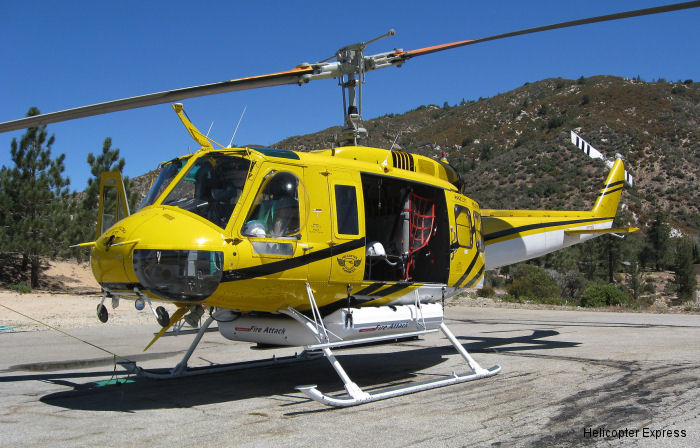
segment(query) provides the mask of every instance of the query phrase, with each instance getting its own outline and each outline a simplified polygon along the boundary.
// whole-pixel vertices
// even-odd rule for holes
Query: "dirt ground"
[[[101,299],[100,287],[93,277],[89,263],[61,262],[50,262],[48,268],[44,271],[46,290],[39,290],[23,294],[10,290],[0,289],[0,326],[6,331],[30,331],[48,328],[43,323],[60,328],[84,327],[101,325],[96,316],[96,308]],[[111,300],[107,300],[106,304],[110,312],[110,323],[122,324],[152,323],[154,318],[148,307],[141,311],[135,310],[131,301],[121,301],[117,308],[113,310]],[[174,306],[164,305],[171,313],[175,310]]]

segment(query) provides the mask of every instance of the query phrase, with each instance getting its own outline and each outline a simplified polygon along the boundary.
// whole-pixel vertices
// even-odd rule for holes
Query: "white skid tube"
[[[440,379],[424,381],[406,386],[393,387],[372,393],[365,392],[356,384],[350,378],[333,354],[328,345],[322,346],[323,353],[331,364],[344,384],[349,397],[341,397],[324,394],[317,389],[315,385],[299,386],[295,387],[311,399],[329,406],[344,407],[357,405],[413,393],[487,377],[495,375],[501,371],[501,366],[494,366],[489,369],[485,369],[478,364],[457,340],[444,322],[440,324],[440,328],[468,364],[472,371],[468,373],[460,374],[453,372],[449,377]],[[395,338],[401,338],[402,335],[394,335]],[[363,341],[352,341],[359,344]]]
[[[489,369],[482,368],[462,346],[442,320],[441,314],[439,327],[455,348],[469,365],[471,372],[463,374],[452,373],[448,378],[430,380],[409,385],[393,387],[372,393],[365,392],[355,383],[351,380],[339,362],[332,353],[331,347],[357,344],[385,338],[359,338],[352,341],[329,343],[326,333],[321,331],[318,324],[313,325],[311,321],[293,308],[279,311],[293,318],[303,324],[308,331],[312,333],[319,343],[315,345],[307,345],[306,349],[313,347],[321,348],[325,356],[343,382],[346,391],[349,397],[344,397],[325,395],[318,390],[316,385],[309,385],[297,386],[296,389],[302,392],[310,398],[326,405],[338,407],[346,407],[450,385],[492,376],[497,374],[501,371],[501,367],[497,365]],[[416,326],[422,326],[423,331],[392,334],[391,339],[398,339],[426,332],[425,322],[419,322],[422,318],[422,313],[415,315]],[[307,291],[312,309],[316,305],[311,289],[307,283]],[[419,311],[421,306],[420,301],[416,298],[415,308]]]
[[[394,387],[371,393],[364,392],[357,384],[352,381],[327,346],[322,349],[324,354],[338,374],[342,380],[349,397],[332,396],[321,393],[315,385],[309,385],[297,386],[296,389],[304,393],[311,399],[330,406],[341,407],[346,407],[381,400],[398,396],[422,391],[492,376],[497,374],[501,371],[501,367],[497,365],[488,369],[483,368],[473,359],[443,322],[440,328],[453,345],[466,361],[472,371],[468,373],[460,374],[452,373],[448,378],[430,380],[409,385]],[[402,335],[394,335],[400,338]]]

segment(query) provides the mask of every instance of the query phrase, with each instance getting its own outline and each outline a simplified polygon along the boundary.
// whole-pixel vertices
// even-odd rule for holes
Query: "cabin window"
[[[290,243],[264,242],[265,241],[253,241],[252,244],[254,252],[259,255],[282,255],[289,256],[293,255],[294,249],[293,245]]]
[[[338,234],[351,235],[359,235],[358,215],[356,191],[355,186],[335,185],[336,212],[337,230]]]
[[[300,227],[299,198],[298,192],[300,183],[298,177],[292,173],[283,171],[272,171],[265,178],[242,230],[242,234],[246,236],[265,238],[294,238],[299,235]]]
[[[473,244],[473,233],[471,221],[471,216],[469,210],[465,207],[459,205],[455,205],[455,218],[457,238],[458,244],[463,247],[471,248]]]
[[[477,248],[480,252],[484,252],[484,245],[482,229],[482,224],[481,215],[475,211],[474,214],[474,223],[476,240]]]
[[[226,226],[244,187],[250,163],[247,159],[220,154],[200,156],[162,202],[162,204],[177,207],[200,216],[222,228]]]

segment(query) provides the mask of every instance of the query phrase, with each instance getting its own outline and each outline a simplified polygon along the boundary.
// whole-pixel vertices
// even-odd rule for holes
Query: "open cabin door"
[[[97,233],[96,238],[99,238],[102,234],[116,223],[130,215],[129,206],[126,197],[125,187],[120,172],[103,172],[100,179],[99,202],[97,225]]]

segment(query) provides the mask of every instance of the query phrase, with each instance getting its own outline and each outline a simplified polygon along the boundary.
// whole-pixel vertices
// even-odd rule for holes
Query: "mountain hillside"
[[[389,149],[396,138],[395,148],[436,158],[444,152],[449,160],[464,176],[469,194],[485,208],[551,209],[586,209],[591,207],[608,170],[601,161],[591,159],[569,142],[571,129],[611,159],[617,152],[625,158],[627,170],[635,176],[635,188],[627,188],[622,200],[632,213],[632,222],[645,226],[658,208],[668,211],[673,227],[697,235],[700,230],[700,84],[690,81],[669,82],[662,80],[652,82],[608,76],[598,76],[574,80],[556,78],[526,84],[512,91],[476,101],[463,101],[458,105],[426,105],[402,114],[390,114],[364,122],[370,137],[361,144]],[[303,151],[331,148],[341,127],[332,127],[313,134],[291,137],[277,143],[274,147]],[[149,186],[151,173],[133,179],[142,195]]]
[[[558,78],[529,83],[509,92],[477,101],[462,101],[460,105],[422,106],[402,114],[390,114],[364,122],[370,136],[363,145],[389,148],[397,137],[395,148],[436,158],[445,152],[451,164],[464,174],[469,195],[480,202],[483,208],[587,208],[592,205],[608,170],[602,162],[590,159],[569,142],[571,129],[611,159],[617,152],[624,157],[628,169],[635,177],[635,189],[628,189],[623,198],[637,222],[646,223],[652,213],[660,207],[668,211],[674,226],[696,234],[700,228],[700,84],[691,81],[667,82],[663,80],[652,82],[608,76],[571,80]],[[341,127],[333,127],[313,134],[291,137],[278,143],[274,147],[303,151],[331,147]]]

